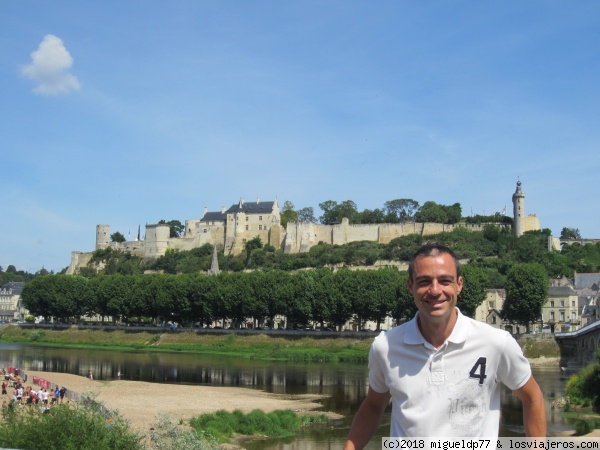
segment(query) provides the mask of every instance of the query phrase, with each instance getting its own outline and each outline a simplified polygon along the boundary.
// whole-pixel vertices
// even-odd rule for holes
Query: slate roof
[[[574,282],[576,289],[591,288],[595,284],[596,286],[600,285],[600,273],[575,273]]]
[[[200,219],[202,222],[215,221],[225,221],[226,219],[226,214],[223,213],[219,211],[217,212],[208,212]]]
[[[24,282],[10,282],[5,284],[1,286],[0,285],[0,289],[4,289],[8,290],[12,289],[12,295],[20,295],[22,291],[24,284]]]
[[[576,292],[569,286],[550,286],[549,289],[549,296],[552,297],[568,296],[572,295],[576,295]]]
[[[243,212],[247,214],[269,214],[273,212],[274,206],[275,201],[261,201],[259,202],[244,202],[240,207],[240,203],[237,203],[231,206],[225,213],[230,213]]]

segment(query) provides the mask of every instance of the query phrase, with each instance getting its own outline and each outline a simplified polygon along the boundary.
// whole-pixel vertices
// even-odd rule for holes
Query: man
[[[470,436],[497,437],[499,428],[501,383],[509,387],[522,401],[526,436],[546,436],[546,422],[543,395],[519,346],[510,334],[463,316],[456,306],[463,284],[456,255],[448,248],[440,245],[427,245],[418,250],[409,263],[408,287],[419,311],[412,320],[378,336],[372,345],[369,357],[369,391],[353,421],[345,449],[361,449],[368,443],[379,424],[387,404],[392,400],[391,437]]]

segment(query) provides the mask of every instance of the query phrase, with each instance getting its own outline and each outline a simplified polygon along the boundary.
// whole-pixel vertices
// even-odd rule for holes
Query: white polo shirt
[[[391,437],[468,436],[497,437],[500,417],[501,382],[513,391],[523,386],[531,376],[530,366],[514,338],[508,333],[462,315],[457,307],[458,318],[451,335],[440,348],[436,349],[424,339],[417,324],[418,313],[412,320],[378,336],[372,345],[369,357],[369,377],[370,387],[379,393],[390,392],[392,399]]]

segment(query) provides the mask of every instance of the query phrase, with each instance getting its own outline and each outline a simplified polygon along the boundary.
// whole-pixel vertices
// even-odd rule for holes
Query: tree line
[[[22,294],[23,305],[35,316],[43,316],[46,320],[77,321],[83,316],[99,316],[136,322],[160,323],[165,322],[206,325],[227,319],[237,326],[251,322],[255,326],[274,326],[275,316],[286,316],[287,326],[312,324],[340,328],[353,317],[361,329],[368,320],[379,324],[389,316],[399,321],[411,318],[416,310],[406,283],[407,273],[391,269],[367,270],[362,271],[318,269],[298,272],[264,271],[225,273],[215,276],[200,274],[171,275],[167,274],[152,274],[137,276],[110,275],[88,279],[84,277],[60,275],[38,277],[25,285]],[[469,288],[460,295],[461,310],[472,315],[485,296],[480,273],[465,265],[463,275]]]
[[[431,201],[427,201],[421,205],[414,199],[403,198],[385,201],[383,208],[367,209],[360,211],[356,203],[350,199],[340,202],[329,200],[320,203],[319,207],[323,213],[317,218],[312,207],[303,208],[296,210],[292,202],[286,201],[281,209],[281,224],[285,227],[289,221],[305,221],[330,225],[341,222],[343,218],[347,218],[351,224],[365,224],[396,223],[413,221],[420,222],[428,222],[448,224],[455,224],[465,219],[462,215],[462,208],[459,202],[451,205],[444,205]],[[478,215],[475,219],[466,218],[466,223],[497,223],[512,224],[513,220],[507,216],[497,213],[487,216]]]

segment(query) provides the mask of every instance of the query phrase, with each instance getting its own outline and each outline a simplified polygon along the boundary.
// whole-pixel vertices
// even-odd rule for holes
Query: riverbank
[[[76,326],[67,326],[59,328],[11,325],[0,326],[0,339],[5,342],[19,343],[28,345],[70,348],[91,348],[125,350],[142,350],[152,352],[176,352],[227,355],[250,359],[318,362],[343,362],[366,363],[370,346],[377,333],[373,332],[353,333],[338,332],[316,333],[288,332],[238,332],[234,330],[221,333],[208,333],[190,330],[171,332],[160,331],[134,327],[125,330],[108,327],[91,329],[87,328],[81,329]],[[560,355],[558,346],[553,338],[533,335],[520,337],[518,341],[527,358],[556,358]]]
[[[333,419],[341,417],[337,414],[321,410],[322,405],[316,402],[322,397],[317,395],[282,395],[272,394],[259,390],[244,388],[167,384],[120,380],[106,381],[93,381],[78,375],[52,372],[27,371],[28,379],[26,385],[30,385],[34,377],[44,378],[54,385],[64,386],[68,389],[79,394],[90,393],[108,408],[118,410],[121,415],[130,422],[132,429],[145,433],[155,424],[157,416],[165,414],[172,418],[173,422],[186,421],[201,414],[215,412],[221,409],[232,411],[238,409],[245,413],[258,409],[267,412],[283,409],[291,409],[300,414],[326,414]]]

